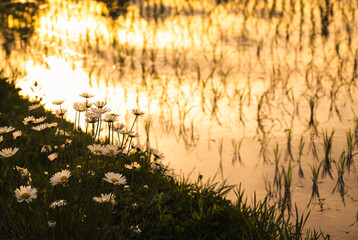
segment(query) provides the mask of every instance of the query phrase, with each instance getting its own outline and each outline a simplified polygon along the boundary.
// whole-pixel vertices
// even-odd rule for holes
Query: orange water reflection
[[[345,145],[345,135],[349,128],[354,129],[357,72],[355,66],[357,59],[358,29],[357,4],[346,4],[332,0],[334,14],[329,25],[330,36],[321,36],[322,24],[320,9],[327,7],[316,1],[276,1],[276,8],[265,1],[247,1],[247,6],[239,1],[217,6],[212,1],[148,1],[141,7],[137,4],[130,5],[127,14],[114,20],[107,17],[108,11],[103,4],[92,1],[70,1],[50,0],[42,8],[36,22],[35,32],[26,48],[14,49],[10,57],[6,59],[4,51],[0,53],[0,58],[5,60],[0,65],[8,75],[19,77],[18,85],[23,89],[22,94],[32,97],[43,95],[49,109],[53,100],[66,99],[65,106],[71,110],[73,102],[81,100],[78,94],[85,91],[95,94],[97,100],[107,100],[110,108],[121,115],[121,121],[129,123],[131,119],[130,110],[138,107],[150,115],[153,122],[151,133],[152,147],[160,148],[174,167],[186,175],[194,168],[193,179],[200,172],[207,178],[218,174],[219,158],[218,146],[221,138],[223,143],[222,159],[224,177],[234,184],[242,182],[249,195],[256,189],[259,197],[265,196],[263,174],[271,181],[274,168],[272,164],[263,165],[262,148],[267,151],[269,160],[273,161],[273,147],[278,143],[282,151],[282,159],[286,150],[288,129],[292,129],[292,148],[296,159],[299,140],[302,135],[307,143],[302,161],[306,179],[298,179],[296,161],[291,189],[296,204],[304,211],[310,195],[311,185],[309,164],[315,161],[308,146],[311,134],[308,125],[311,111],[309,100],[317,101],[314,110],[318,129],[316,139],[319,155],[323,155],[321,131],[326,129],[336,129],[333,158],[338,158]],[[358,232],[347,227],[349,221],[353,221],[355,212],[348,207],[355,209],[354,201],[348,201],[345,208],[336,195],[331,195],[332,183],[324,179],[320,190],[326,198],[327,208],[337,207],[340,211],[336,217],[342,220],[339,228],[349,232],[352,237],[358,236]],[[333,229],[333,236],[341,236],[335,225],[337,221],[316,221],[321,216],[333,213],[329,211],[319,213],[316,206],[311,214],[313,220],[309,224],[327,231]],[[238,163],[232,164],[233,142],[243,139],[241,152],[245,167]],[[160,7],[159,2],[164,4],[164,11],[157,19],[152,12]],[[36,80],[43,89],[39,92],[33,93],[30,89]],[[352,187],[348,193],[354,199],[358,199],[357,187]],[[347,175],[347,182],[354,182],[356,175]],[[288,161],[281,159],[281,164],[287,168]],[[69,120],[74,118],[74,111],[68,113]],[[145,132],[142,126],[138,131],[145,137]],[[10,20],[8,24],[17,25],[16,20]]]

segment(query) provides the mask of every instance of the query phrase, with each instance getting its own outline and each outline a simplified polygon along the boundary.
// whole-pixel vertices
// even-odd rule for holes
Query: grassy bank
[[[247,202],[242,189],[236,189],[237,199],[235,203],[225,199],[225,194],[234,188],[223,184],[203,183],[199,177],[196,182],[189,182],[181,177],[176,177],[174,171],[162,163],[163,156],[159,150],[146,148],[142,146],[130,146],[136,134],[121,126],[102,121],[102,128],[109,126],[113,137],[98,141],[98,137],[102,116],[97,115],[85,130],[79,131],[73,124],[64,120],[60,101],[56,103],[59,107],[58,117],[46,110],[36,102],[31,102],[19,96],[19,89],[2,77],[0,82],[0,226],[5,238],[12,239],[313,239],[324,238],[323,233],[312,231],[302,231],[307,217],[292,214],[288,218],[284,207],[270,206],[264,201]],[[141,113],[133,110],[133,125],[139,122]],[[90,98],[86,98],[87,105]],[[116,141],[117,134],[120,141]]]

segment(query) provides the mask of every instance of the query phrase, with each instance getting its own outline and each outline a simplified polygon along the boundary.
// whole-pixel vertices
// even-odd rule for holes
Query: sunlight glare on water
[[[79,94],[85,91],[95,94],[94,100],[106,100],[114,113],[121,114],[120,121],[130,124],[132,108],[139,108],[147,113],[138,130],[143,137],[147,135],[143,126],[145,121],[152,121],[151,146],[164,152],[166,159],[178,172],[195,180],[199,173],[204,175],[204,180],[216,176],[217,182],[227,178],[229,184],[242,184],[250,200],[255,190],[261,200],[269,193],[271,203],[279,200],[277,187],[273,183],[275,170],[274,147],[278,144],[281,156],[278,166],[282,178],[283,169],[287,169],[290,161],[294,167],[290,188],[293,204],[297,204],[300,212],[312,211],[306,227],[318,227],[330,233],[333,239],[355,239],[358,235],[357,228],[349,227],[356,219],[358,192],[356,180],[358,172],[352,171],[344,175],[347,185],[344,205],[338,193],[332,193],[337,177],[336,167],[331,168],[335,179],[319,178],[321,197],[307,208],[311,193],[311,165],[324,158],[323,132],[335,129],[333,149],[331,153],[332,165],[346,147],[346,135],[349,129],[358,137],[356,98],[358,74],[358,30],[357,3],[349,4],[345,1],[314,1],[230,1],[226,4],[217,4],[213,1],[171,1],[167,0],[131,1],[125,13],[112,18],[111,10],[99,1],[69,1],[51,0],[42,5],[34,23],[34,32],[25,47],[18,43],[14,44],[10,55],[0,51],[0,58],[7,60],[0,63],[0,68],[10,76],[18,77],[17,85],[23,89],[22,94],[30,97],[43,96],[47,108],[53,108],[51,101],[64,98],[66,108],[71,109],[74,101],[81,101]],[[9,17],[8,26],[12,27],[21,25],[16,18]],[[298,158],[301,135],[305,143],[300,162]],[[34,92],[30,89],[36,80],[41,90]],[[299,178],[298,170],[301,163],[305,178]],[[66,117],[73,120],[75,112],[71,110]],[[234,194],[230,193],[227,198],[234,199]],[[318,157],[313,154],[316,146]],[[327,221],[320,221],[323,216]],[[338,228],[336,222],[342,223]]]

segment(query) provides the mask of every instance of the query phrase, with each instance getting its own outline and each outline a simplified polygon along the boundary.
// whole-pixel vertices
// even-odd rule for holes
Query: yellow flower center
[[[17,170],[20,171],[24,171],[24,169],[20,167],[18,167]]]
[[[21,197],[23,199],[27,199],[31,197],[32,196],[28,193],[26,192],[22,194]]]
[[[9,152],[5,155],[8,157],[12,156],[14,154],[11,152]]]
[[[109,201],[109,198],[105,198],[107,197],[103,198],[102,197],[102,202],[106,202]]]
[[[95,149],[94,152],[97,153],[101,153],[104,152],[100,149]]]
[[[67,178],[67,176],[63,176],[59,179],[62,181],[66,180]]]
[[[110,180],[115,183],[120,181],[116,178],[111,178]]]
[[[115,151],[112,149],[107,150],[111,153],[113,153]]]

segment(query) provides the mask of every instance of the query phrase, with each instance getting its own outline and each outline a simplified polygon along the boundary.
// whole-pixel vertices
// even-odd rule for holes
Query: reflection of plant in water
[[[258,142],[259,142],[261,146],[259,154],[259,157],[263,159],[263,164],[266,164],[271,163],[271,162],[269,158],[269,153],[267,148],[270,141],[270,136],[271,128],[270,130],[266,132],[267,131],[257,131],[258,137]],[[257,166],[259,163],[258,161]]]
[[[291,197],[291,193],[290,189],[292,181],[292,170],[291,161],[289,161],[289,166],[288,164],[287,172],[284,167],[283,165],[282,167],[282,171],[284,183],[284,190],[285,188],[284,195],[284,199],[283,199],[285,204],[287,204],[288,210],[290,213],[291,211],[292,204]]]
[[[330,91],[330,105],[329,114],[329,118],[333,116],[333,110],[335,110],[336,114],[340,121],[342,121],[342,117],[339,108],[338,110],[337,101],[337,96],[342,86],[343,85],[338,85],[337,80],[338,79],[334,78],[332,80],[332,85]]]
[[[316,145],[315,140],[315,139],[317,135],[317,133],[318,133],[316,128],[311,128],[310,131],[310,144],[309,148],[315,158],[319,161],[319,159]]]
[[[287,145],[285,157],[285,161],[289,160],[291,161],[293,160],[292,149],[292,124],[291,127],[286,129],[285,130],[287,138]]]
[[[29,2],[25,2],[6,0],[2,0],[0,3],[0,32],[4,40],[2,44],[5,51],[8,56],[11,51],[12,47],[16,45],[16,41],[20,36],[20,40],[26,45],[28,44],[28,40],[34,32],[35,28],[35,17],[39,9],[39,5],[45,1],[43,0],[37,0]]]
[[[239,140],[232,139],[232,143],[233,153],[232,162],[233,166],[236,162],[238,162],[243,166],[245,166],[245,164],[243,163],[240,151],[242,143],[244,139],[245,138],[242,138]]]
[[[326,177],[327,172],[331,179],[333,179],[332,173],[331,160],[331,154],[333,141],[334,129],[332,131],[329,137],[326,128],[326,131],[322,133],[323,135],[323,145],[325,156],[323,162],[323,166],[322,177]]]
[[[219,153],[220,161],[218,170],[221,175],[222,179],[224,179],[223,168],[223,138],[220,138],[219,141],[218,149]]]
[[[352,164],[354,160],[353,157],[358,153],[353,153],[355,146],[354,140],[354,136],[350,128],[348,132],[346,132],[346,141],[347,139],[346,146],[346,165],[348,172],[349,173],[350,173],[350,169]]]
[[[314,161],[313,165],[309,165],[311,169],[312,174],[311,179],[313,183],[312,188],[312,192],[311,197],[307,206],[308,207],[310,205],[311,201],[318,197],[319,200],[320,196],[318,186],[318,181],[320,169],[322,165],[323,162],[322,161],[317,165]]]
[[[276,145],[273,151],[274,151],[275,165],[275,170],[273,184],[274,188],[276,188],[276,196],[280,201],[281,197],[281,193],[282,181],[281,174],[279,170],[279,165],[281,154],[279,150],[279,146],[277,142]],[[278,193],[279,195],[278,197],[277,195]]]
[[[299,164],[298,174],[299,178],[302,178],[300,179],[304,178],[304,175],[301,164],[301,158],[302,156],[305,143],[303,139],[303,136],[301,136],[299,147],[298,166]]]
[[[346,153],[343,151],[341,154],[341,155],[338,162],[336,161],[334,161],[334,162],[336,166],[338,176],[336,185],[335,186],[332,192],[333,193],[336,191],[338,191],[341,197],[344,204],[345,206],[344,194],[345,196],[345,183],[343,177],[346,164]]]
[[[317,123],[315,119],[315,111],[317,108],[318,103],[318,99],[314,97],[311,97],[309,100],[310,113],[309,128],[315,127],[317,124]]]
[[[103,2],[106,6],[107,7],[109,16],[114,19],[118,18],[118,16],[126,14],[128,6],[129,6],[130,0],[97,0],[95,1]]]

